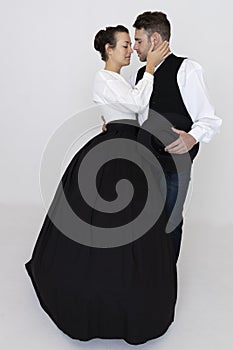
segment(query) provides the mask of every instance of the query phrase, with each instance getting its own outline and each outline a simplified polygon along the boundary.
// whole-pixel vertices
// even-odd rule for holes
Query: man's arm
[[[210,102],[204,80],[202,67],[196,62],[186,59],[183,62],[178,73],[177,80],[184,103],[193,121],[192,129],[187,134],[185,131],[174,129],[175,132],[179,133],[180,137],[174,142],[166,147],[165,150],[171,153],[181,154],[189,151],[198,141],[209,142],[215,134],[219,132],[220,127],[222,123],[221,119],[215,115],[214,109]]]

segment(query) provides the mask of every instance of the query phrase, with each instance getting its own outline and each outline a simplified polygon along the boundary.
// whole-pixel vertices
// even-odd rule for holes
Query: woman
[[[108,123],[108,132],[97,135],[78,151],[66,169],[44,222],[30,261],[25,265],[30,276],[40,302],[44,309],[63,332],[73,338],[85,341],[94,338],[122,339],[131,344],[141,344],[150,339],[161,336],[167,329],[173,320],[176,300],[176,270],[171,242],[169,236],[165,234],[166,219],[159,189],[155,178],[151,174],[149,165],[138,154],[137,134],[139,129],[135,113],[142,113],[147,106],[152,89],[154,67],[164,59],[169,52],[168,44],[164,43],[158,49],[153,51],[153,43],[148,56],[146,70],[143,78],[133,89],[120,75],[121,68],[129,64],[132,51],[128,31],[124,26],[108,27],[96,34],[94,45],[105,62],[105,67],[97,73],[94,84],[94,101],[102,107]]]

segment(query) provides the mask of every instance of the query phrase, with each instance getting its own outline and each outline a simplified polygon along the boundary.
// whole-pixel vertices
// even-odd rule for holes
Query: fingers
[[[165,147],[165,151],[170,152],[171,151],[178,146],[179,146],[180,142],[179,138],[178,140],[176,140],[170,144]]]
[[[158,47],[157,49],[161,51],[162,52],[166,52],[169,48],[169,43],[167,41],[163,41]]]
[[[102,127],[102,131],[105,132],[107,131],[107,128],[105,122]]]
[[[164,47],[164,43],[166,42],[162,42],[155,50],[155,51],[160,53],[160,51],[161,53]],[[154,39],[152,37],[151,39],[151,46],[149,50],[150,52],[154,51],[155,45]]]
[[[169,56],[171,52],[170,49],[169,49],[167,53],[164,55],[164,59],[168,57]]]
[[[182,154],[188,152],[187,146],[186,148],[183,144],[179,144],[168,150],[168,148],[166,151],[171,154]]]
[[[180,136],[178,139],[169,145],[165,147],[165,151],[170,153],[177,154],[182,154],[188,152],[188,148],[186,144],[184,142]]]
[[[169,43],[166,41],[165,40],[162,44],[161,49],[161,53],[165,56],[167,56],[170,52]]]
[[[178,134],[182,134],[184,132],[181,130],[177,129],[173,127],[170,128],[174,131],[174,132]]]
[[[150,53],[151,52],[154,50],[155,44],[153,38],[151,38],[151,45],[149,49]]]
[[[106,121],[103,115],[101,115],[102,122],[103,121],[106,125]]]
[[[107,131],[106,122],[106,121],[103,115],[101,115],[101,118],[104,123],[102,127],[102,132],[106,132]]]
[[[163,41],[156,49],[155,51],[160,55],[162,59],[164,59],[169,55],[171,51],[170,50],[169,43],[167,41]]]

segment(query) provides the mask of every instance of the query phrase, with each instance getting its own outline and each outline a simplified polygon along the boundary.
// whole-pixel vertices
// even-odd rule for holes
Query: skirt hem
[[[37,296],[40,304],[42,308],[48,315],[55,324],[64,334],[68,336],[72,339],[77,340],[84,342],[86,342],[95,339],[99,339],[112,340],[116,339],[123,340],[127,343],[131,345],[140,345],[145,343],[151,340],[156,339],[164,335],[174,320],[174,313],[170,322],[160,331],[155,335],[153,336],[149,336],[144,339],[134,341],[124,336],[105,336],[97,335],[86,337],[73,336],[66,331],[64,329],[54,317],[47,306],[44,302],[39,292],[38,288],[36,284],[30,268],[30,261],[28,261],[25,265],[26,270],[28,273]]]

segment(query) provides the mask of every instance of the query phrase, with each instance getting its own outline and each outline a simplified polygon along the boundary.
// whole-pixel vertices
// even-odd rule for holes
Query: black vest
[[[174,54],[170,54],[154,73],[154,84],[152,93],[149,104],[149,113],[148,120],[143,125],[148,125],[147,130],[150,130],[151,120],[156,126],[156,128],[160,127],[162,138],[150,137],[150,145],[153,149],[153,152],[159,160],[165,170],[172,171],[174,170],[174,159],[182,160],[182,155],[171,155],[167,152],[164,151],[164,147],[179,137],[178,134],[171,130],[171,126],[187,132],[190,131],[193,122],[186,108],[181,95],[177,81],[177,73],[182,63],[185,58],[175,56]],[[190,157],[192,162],[196,155],[199,149],[199,143],[197,143],[189,152]],[[136,80],[136,84],[142,78],[145,71],[145,66],[139,69]],[[164,120],[169,121],[162,125],[161,124],[161,120],[156,116],[162,116]],[[139,139],[145,139],[145,135]]]

